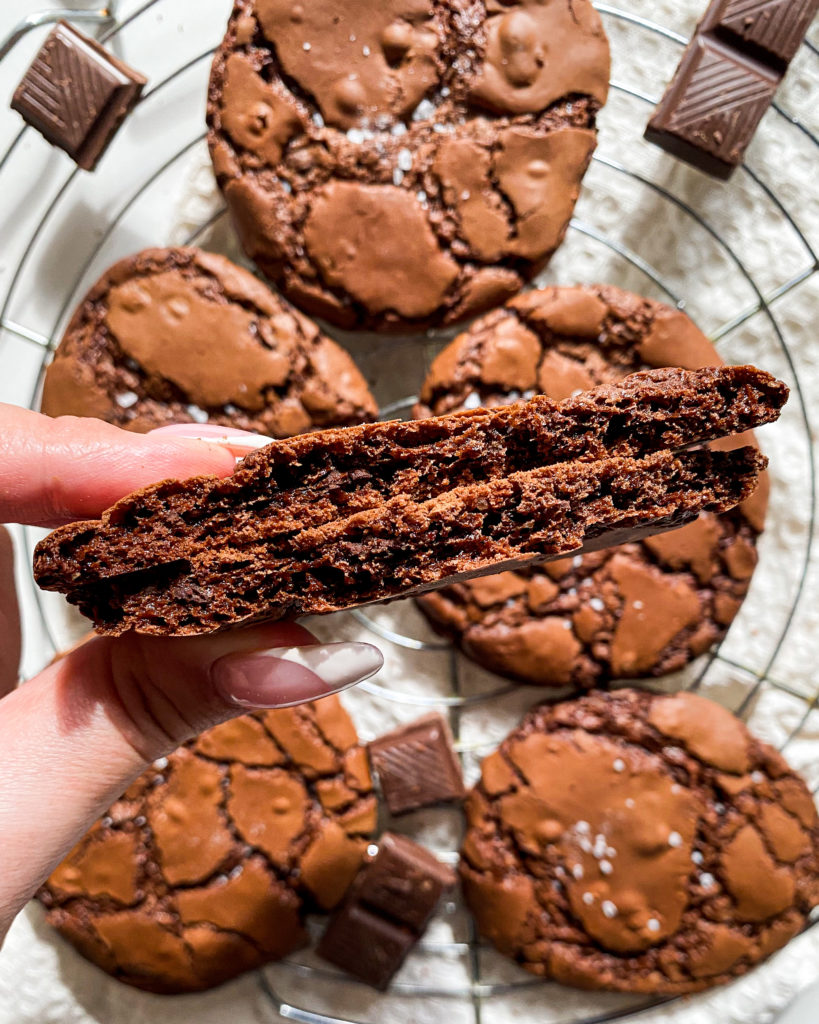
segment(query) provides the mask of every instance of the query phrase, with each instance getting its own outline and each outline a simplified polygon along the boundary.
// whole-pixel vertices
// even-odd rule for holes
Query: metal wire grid
[[[637,181],[675,207],[710,236],[750,288],[756,300],[712,333],[712,339],[719,342],[759,313],[766,317],[793,377],[795,396],[807,443],[809,506],[808,528],[796,589],[783,625],[762,668],[754,668],[715,649],[703,658],[698,672],[686,685],[690,690],[700,689],[717,662],[745,674],[752,682],[735,714],[746,717],[763,685],[801,702],[801,718],[781,745],[782,749],[799,738],[812,712],[819,709],[819,693],[809,698],[770,674],[791,628],[810,566],[816,511],[815,455],[806,402],[795,362],[772,305],[819,271],[819,257],[772,186],[746,163],[741,170],[777,209],[802,246],[807,260],[803,270],[765,294],[737,251],[709,221],[669,189],[621,163],[598,153],[592,158],[597,165]],[[27,404],[36,408],[43,372],[59,337],[58,332],[95,257],[119,227],[125,215],[154,183],[204,139],[204,132],[178,149],[125,199],[87,260],[78,268],[49,336],[13,319],[9,314],[11,300],[24,276],[33,248],[45,233],[79,171],[69,172],[38,222],[13,273],[0,313],[0,327],[25,345],[35,346],[41,353],[39,381]],[[498,699],[516,689],[514,685],[499,679],[494,688],[479,695],[465,695],[461,689],[456,653],[446,642],[421,640],[390,628],[364,610],[352,614],[382,641],[419,655],[450,649],[448,694],[427,696],[390,689],[372,681],[361,686],[376,699],[446,709],[461,758],[490,752],[494,744],[478,745],[462,741],[461,717],[469,706]],[[420,955],[463,954],[469,963],[470,981],[467,987],[425,987],[396,983],[391,991],[398,995],[423,998],[446,997],[465,1001],[472,1009],[475,1024],[485,1024],[487,999],[544,984],[534,977],[503,984],[481,979],[481,943],[472,923],[466,943],[420,943]],[[64,17],[105,27],[99,38],[105,44],[164,0],[148,0],[126,18],[117,21],[116,1],[94,11],[53,10],[29,17],[0,45],[0,59],[32,28]],[[659,268],[623,244],[574,217],[570,230],[593,239],[651,279],[670,303],[682,309],[686,304]],[[356,1024],[291,1004],[279,997],[267,974],[258,972],[259,985],[280,1017],[308,1024]],[[595,3],[599,12],[682,47],[688,42],[684,36],[606,3]],[[627,1007],[591,1016],[566,1018],[563,1024],[605,1024],[647,1010],[670,1000],[644,1000]],[[145,92],[139,104],[147,104],[190,68],[210,59],[214,50],[208,49],[180,66]],[[59,644],[51,612],[31,581],[45,633],[56,652]],[[818,151],[819,141],[809,128],[778,104],[773,104],[777,116],[804,135]],[[649,111],[659,99],[612,80],[611,91],[635,98]],[[197,226],[185,242],[194,245],[227,213],[222,209]],[[8,166],[28,128],[21,129],[0,159],[0,177]],[[290,967],[296,974],[326,978],[338,977],[333,972],[291,962]],[[415,399],[408,398],[382,410],[385,419],[406,415]],[[819,67],[819,50],[808,41],[804,46]],[[456,849],[438,854],[451,863],[458,861]],[[29,556],[34,540],[28,530],[25,536]],[[431,357],[433,344],[426,342],[426,356]],[[819,923],[816,915],[808,927]]]

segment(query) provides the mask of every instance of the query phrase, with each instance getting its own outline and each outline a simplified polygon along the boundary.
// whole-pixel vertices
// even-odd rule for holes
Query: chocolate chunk
[[[383,795],[391,813],[397,815],[420,808],[462,799],[465,791],[460,766],[452,746],[450,731],[445,720],[440,714],[432,713],[371,742],[368,747],[371,762],[379,776]]]
[[[418,939],[413,932],[355,903],[345,906],[334,916],[317,949],[319,956],[376,989],[384,992]]]
[[[65,151],[84,170],[93,170],[124,119],[139,99],[146,81],[143,76],[109,53],[95,41],[82,34],[66,22],[60,21],[48,37],[13,95],[12,108],[53,145]]]
[[[780,80],[778,73],[706,36],[697,36],[686,51],[674,77],[646,129],[645,137],[673,155],[718,178],[727,180],[739,165],[761,119],[769,107]]]
[[[385,989],[426,927],[442,895],[456,884],[455,872],[439,862],[431,852],[406,837],[386,832],[380,842],[378,852],[369,864],[362,869],[350,889],[346,901],[333,917],[317,949],[318,955],[379,990]]]
[[[401,835],[386,832],[381,838],[377,855],[359,874],[351,888],[350,895],[373,911],[386,915],[420,933],[425,929],[442,895],[455,886],[456,880],[454,872],[442,863],[426,848]]]
[[[714,0],[703,18],[644,134],[646,138],[675,156],[712,175],[727,181],[740,162],[819,6],[819,0]]]
[[[795,55],[819,7],[819,0],[715,0],[708,9],[697,31],[712,33],[731,45],[770,66],[784,71]]]

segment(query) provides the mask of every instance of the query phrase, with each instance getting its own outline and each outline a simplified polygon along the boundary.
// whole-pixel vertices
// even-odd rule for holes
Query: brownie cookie
[[[318,427],[373,420],[378,410],[364,379],[347,354],[252,275],[220,256],[192,248],[148,249],[114,264],[93,287],[76,311],[46,373],[41,410],[49,415],[93,416],[140,433],[170,423],[207,422],[284,438]]]
[[[753,738],[742,723],[720,706],[690,693],[666,696],[623,690],[535,708],[483,765],[482,778],[467,800],[467,829],[460,867],[466,898],[484,937],[530,972],[578,987],[676,995],[707,988],[745,973],[796,935],[819,900],[819,825],[813,800],[803,781],[774,749]]]
[[[246,252],[299,307],[345,328],[411,330],[454,321],[502,302],[544,266],[563,238],[596,142],[595,119],[608,91],[609,46],[599,17],[588,0],[390,0],[374,5],[352,0],[295,4],[281,0],[236,0],[226,35],[213,64],[208,103],[209,143],[215,171]]]
[[[38,896],[48,910],[48,919],[84,956],[123,982],[155,992],[176,993],[209,988],[243,972],[282,957],[306,943],[303,914],[336,906],[363,862],[368,836],[375,828],[377,809],[366,758],[352,723],[336,697],[296,708],[255,713],[216,727],[153,766],[109,810],[50,877]]]
[[[486,668],[522,682],[536,685],[592,687],[612,679],[663,675],[679,669],[724,637],[746,594],[756,562],[756,540],[764,525],[768,491],[767,474],[758,490],[735,511],[719,517],[707,512],[679,531],[611,550],[551,563],[535,570],[490,576],[425,595],[419,603],[434,626],[455,641],[465,653]],[[609,286],[551,287],[522,294],[500,310],[487,315],[451,343],[434,362],[423,388],[417,416],[440,415],[462,407],[495,406],[542,392],[557,400],[648,367],[677,366],[693,368],[723,364],[712,344],[682,312]],[[753,435],[746,433],[716,443],[721,447],[754,443]]]
[[[776,419],[789,394],[786,385],[749,366],[692,371],[655,369],[557,403],[542,396],[494,414],[483,410],[408,423],[388,423],[328,430],[270,444],[246,457],[231,477],[160,481],[121,500],[98,519],[62,526],[38,544],[34,558],[34,578],[42,588],[63,593],[104,632],[115,635],[132,628],[144,633],[179,635],[211,631],[242,622],[321,614],[399,597],[503,569],[511,570],[638,539],[692,522],[701,511],[727,512],[754,492],[766,461],[750,446],[733,451],[675,451]]]

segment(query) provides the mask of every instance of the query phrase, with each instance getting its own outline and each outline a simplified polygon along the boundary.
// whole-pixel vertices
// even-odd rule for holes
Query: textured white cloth
[[[744,170],[727,186],[715,183],[642,142],[642,129],[681,52],[679,42],[617,15],[614,9],[688,35],[705,0],[624,0],[616,5],[600,5],[612,42],[614,91],[601,120],[601,143],[566,243],[544,278],[559,282],[606,280],[666,300],[681,299],[730,361],[752,361],[795,382],[776,330],[780,330],[798,374],[808,409],[819,401],[819,347],[816,342],[819,281],[813,275],[772,303],[776,326],[756,307],[755,285],[768,297],[811,268],[811,255],[776,203]],[[0,297],[12,287],[8,315],[48,337],[93,278],[115,259],[144,245],[183,242],[221,208],[200,136],[208,58],[195,59],[218,41],[230,0],[159,0],[128,27],[116,45],[122,55],[158,84],[175,68],[193,60],[191,68],[146,101],[126,125],[95,176],[80,175],[54,209],[13,283],[15,268],[70,166],[30,132],[10,160],[0,195],[0,221],[4,226]],[[145,1024],[159,1020],[167,1024],[247,1024],[282,1019],[272,1008],[280,1001],[331,1017],[387,1024],[465,1024],[475,1019],[470,999],[441,995],[470,985],[469,922],[459,905],[445,907],[427,935],[428,946],[409,960],[390,995],[381,997],[325,971],[307,972],[298,965],[321,965],[307,953],[264,974],[277,999],[265,994],[256,974],[199,997],[159,998],[127,989],[88,964],[44,924],[42,910],[33,904],[15,923],[0,956],[0,1024]],[[770,523],[761,545],[761,562],[748,599],[701,691],[735,710],[749,694],[748,721],[765,739],[780,745],[802,724],[785,753],[815,787],[819,782],[819,711],[802,720],[818,689],[814,652],[819,628],[819,572],[814,565],[789,630],[779,646],[804,566],[811,509],[808,436],[796,394],[779,424],[761,435],[772,462],[773,494]],[[819,926],[746,978],[710,994],[673,1002],[638,1018],[659,1024],[762,1024],[772,1020],[795,992],[819,976]],[[414,650],[385,641],[386,668],[374,682],[344,696],[364,739],[445,702],[452,691],[453,658],[445,649]],[[474,992],[485,994],[483,1020],[496,1024],[566,1024],[637,1004],[622,997],[577,992],[536,982],[492,951],[484,951]],[[809,137],[770,111],[748,155],[749,166],[781,200],[811,244],[819,246],[819,200],[815,169],[819,151]],[[460,689],[470,700],[460,715],[460,738],[471,779],[481,759],[538,696],[533,689],[510,687],[459,658],[454,661]],[[418,384],[437,341],[343,337],[367,371],[382,404],[405,398]],[[819,132],[819,56],[802,50],[777,101]],[[0,399],[29,405],[39,367],[40,351],[13,337],[4,339]],[[458,814],[442,809],[390,823],[443,852],[458,847]],[[412,605],[400,605],[367,611],[376,626],[439,645]],[[22,575],[27,627],[26,669],[33,672],[51,653],[26,574]],[[374,637],[355,615],[344,615],[310,624],[322,638]],[[31,36],[0,67],[0,82],[8,96],[39,38]],[[55,642],[65,642],[77,625],[51,597],[43,605]],[[195,241],[241,258],[224,217]],[[39,3],[19,1],[0,10],[0,33]],[[4,148],[20,126],[12,114],[0,110],[0,143]],[[703,662],[668,683],[669,687],[694,679]],[[121,0],[120,16],[139,10],[138,0]],[[432,991],[423,997],[406,993],[412,985]],[[163,171],[162,167],[183,146],[185,151]],[[694,217],[665,193],[692,207]]]

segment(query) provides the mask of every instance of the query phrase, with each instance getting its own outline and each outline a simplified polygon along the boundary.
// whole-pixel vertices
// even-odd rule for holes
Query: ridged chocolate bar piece
[[[48,37],[14,93],[11,106],[53,145],[65,151],[84,170],[93,170],[110,143],[121,123],[137,101],[146,82],[145,78],[64,21],[60,21]]]
[[[819,0],[716,0],[709,8],[698,29],[702,33],[712,33],[736,48],[783,72],[796,54],[819,7]]]
[[[367,747],[371,762],[379,777],[382,794],[391,813],[397,815],[421,808],[463,799],[465,791],[461,769],[452,744],[452,738],[446,720],[438,713],[430,713],[370,742]]]
[[[744,154],[788,67],[800,45],[819,6],[819,0],[714,0],[707,10],[645,132],[645,138],[675,156],[716,177],[727,180],[743,160]]]
[[[759,123],[769,106],[780,80],[777,72],[709,37],[697,35],[687,49],[672,81],[646,129],[645,137],[673,155],[718,178],[727,180],[740,164]]]
[[[363,868],[353,883],[344,904],[335,914],[317,948],[318,955],[375,988],[384,991],[425,929],[443,894],[454,887],[456,880],[454,872],[436,859],[431,852],[408,838],[386,832],[380,840],[378,852],[370,863]]]

